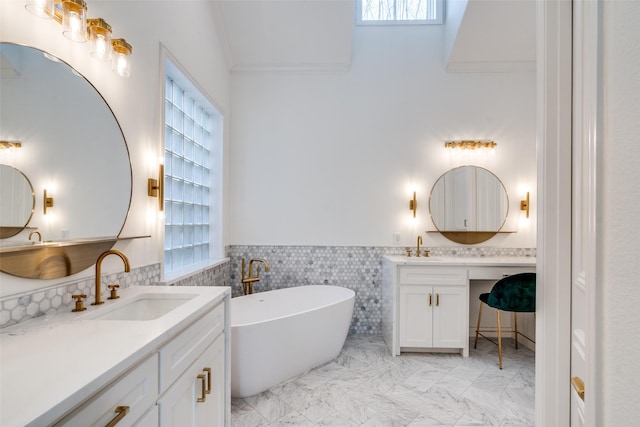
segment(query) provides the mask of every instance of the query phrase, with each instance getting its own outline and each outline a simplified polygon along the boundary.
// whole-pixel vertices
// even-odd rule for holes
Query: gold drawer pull
[[[433,294],[429,293],[429,306],[432,306],[432,295]]]
[[[117,414],[110,422],[106,424],[106,427],[112,427],[114,426],[120,421],[129,413],[130,407],[128,406],[117,406],[115,409],[115,413]]]
[[[199,398],[197,398],[197,402],[205,402],[206,398],[206,387],[205,383],[206,381],[206,377],[204,374],[200,374],[196,376],[198,377],[197,378],[202,380],[201,397]]]
[[[203,368],[203,371],[207,373],[207,387],[205,391],[207,395],[211,393],[212,384],[211,379],[211,368],[210,368],[206,367],[208,368]]]
[[[439,306],[439,295],[437,292],[436,297],[436,306]]]
[[[585,392],[584,383],[582,379],[579,377],[575,376],[571,378],[571,382],[573,387],[577,393],[580,398],[584,401],[584,396]]]

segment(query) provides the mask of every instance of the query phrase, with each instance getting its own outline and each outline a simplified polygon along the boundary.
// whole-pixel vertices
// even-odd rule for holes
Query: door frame
[[[537,272],[538,282],[536,302],[537,309],[536,324],[536,426],[568,426],[570,417],[570,350],[571,258],[571,160],[572,6],[572,2],[567,0],[536,0],[537,21],[536,26],[536,69],[537,189],[538,193],[537,256]]]

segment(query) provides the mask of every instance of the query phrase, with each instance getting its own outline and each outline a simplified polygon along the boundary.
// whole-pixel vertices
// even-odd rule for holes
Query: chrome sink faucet
[[[264,259],[260,258],[254,258],[249,261],[249,267],[248,276],[245,276],[245,260],[243,257],[241,266],[242,270],[242,277],[241,281],[243,286],[243,291],[245,295],[253,293],[253,282],[260,281],[260,266],[257,267],[257,275],[253,277],[253,263],[258,262],[263,263],[265,268],[265,272],[269,272],[269,266],[268,262]]]
[[[102,262],[107,256],[112,255],[116,255],[121,258],[124,264],[124,272],[130,272],[130,266],[129,261],[125,255],[121,252],[117,250],[109,250],[102,253],[98,258],[96,262],[95,290],[95,301],[90,305],[100,305],[104,303],[101,298],[101,266]]]

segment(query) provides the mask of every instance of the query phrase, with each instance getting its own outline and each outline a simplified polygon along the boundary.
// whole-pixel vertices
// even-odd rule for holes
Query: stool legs
[[[481,301],[479,308],[479,312],[477,325],[476,332],[475,336],[474,349],[477,348],[477,345],[480,327],[482,312],[483,307],[484,303],[482,302]]]
[[[518,349],[518,335],[517,316],[517,312],[513,312],[514,322],[514,334],[515,344],[515,348]]]
[[[501,331],[501,325],[500,314],[500,310],[496,310],[497,314],[497,323],[498,341],[499,361],[499,368],[502,369],[502,352]]]

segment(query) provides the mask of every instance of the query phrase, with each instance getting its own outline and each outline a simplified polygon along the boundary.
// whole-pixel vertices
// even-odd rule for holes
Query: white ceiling
[[[354,15],[354,0],[217,0],[216,5],[216,18],[221,37],[225,45],[228,64],[232,71],[344,70],[350,68]],[[535,0],[447,0],[445,23],[448,36],[447,47],[447,70],[451,72],[496,72],[529,70],[535,68]]]

